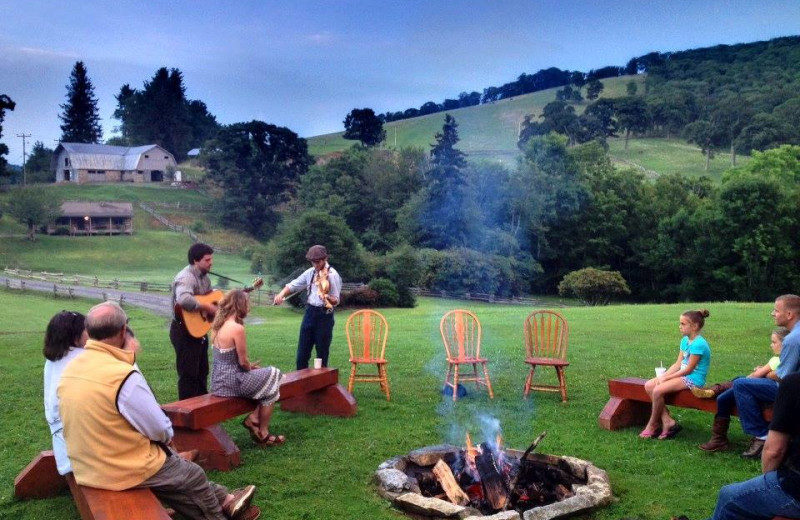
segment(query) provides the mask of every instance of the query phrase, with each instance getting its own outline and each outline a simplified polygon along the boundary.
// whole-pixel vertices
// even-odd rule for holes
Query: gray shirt
[[[175,308],[177,304],[189,311],[193,311],[199,308],[198,302],[193,296],[206,294],[211,292],[211,283],[206,273],[201,273],[197,266],[193,265],[188,265],[177,274],[172,283],[172,304],[173,318],[176,318],[175,313]]]

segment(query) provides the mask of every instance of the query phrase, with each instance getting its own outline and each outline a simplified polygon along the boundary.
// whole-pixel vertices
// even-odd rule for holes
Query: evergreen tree
[[[97,105],[97,99],[94,95],[94,88],[87,74],[87,70],[83,62],[77,61],[70,76],[70,82],[67,86],[67,102],[59,106],[63,111],[59,117],[63,123],[60,127],[62,131],[61,142],[95,143],[100,142],[102,138],[102,131]]]
[[[151,80],[145,83],[141,91],[132,88],[127,84],[122,86],[116,98],[117,108],[114,113],[114,118],[120,120],[122,124],[118,127],[123,141],[130,145],[157,144],[174,154],[177,160],[182,160],[191,148],[202,146],[205,141],[213,137],[219,128],[215,118],[208,111],[204,102],[195,100],[191,101],[186,98],[182,72],[179,69],[160,68]]]
[[[27,182],[32,183],[55,182],[54,173],[51,169],[51,163],[53,150],[45,147],[41,141],[36,141],[33,146],[30,154],[26,162]]]
[[[439,249],[471,245],[476,243],[480,225],[480,218],[471,184],[465,170],[467,165],[464,153],[454,147],[459,140],[456,120],[447,113],[442,131],[435,135],[436,143],[430,151],[432,168],[426,174],[427,184],[425,192],[422,196],[418,216],[417,241],[422,245]]]
[[[2,124],[4,120],[6,110],[14,111],[15,104],[10,97],[4,94],[0,94],[0,138],[2,138]],[[7,161],[3,156],[9,153],[8,147],[4,143],[0,143],[0,177],[7,175],[6,167],[7,165]]]

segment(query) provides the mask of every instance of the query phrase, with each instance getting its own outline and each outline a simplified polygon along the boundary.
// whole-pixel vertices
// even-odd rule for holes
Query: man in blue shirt
[[[788,374],[781,384],[774,406],[774,414],[762,455],[762,474],[749,480],[725,486],[720,490],[715,510],[711,520],[750,520],[769,519],[775,517],[800,518],[800,396],[800,373]]]
[[[780,356],[780,364],[777,370],[771,373],[765,378],[741,378],[734,380],[733,390],[741,424],[744,432],[752,436],[750,446],[741,455],[746,458],[759,458],[767,438],[769,423],[763,418],[762,406],[774,402],[778,394],[779,383],[788,375],[800,370],[800,327],[795,327],[800,318],[800,296],[788,294],[777,297],[771,314],[777,326],[783,326],[791,331],[784,340]]]

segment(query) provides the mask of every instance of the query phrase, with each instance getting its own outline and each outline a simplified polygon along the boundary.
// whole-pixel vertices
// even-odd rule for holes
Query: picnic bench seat
[[[38,454],[14,480],[14,496],[18,499],[40,499],[54,497],[67,488],[70,490],[81,518],[85,520],[117,520],[142,519],[167,520],[171,517],[150,489],[136,489],[121,491],[114,491],[94,488],[77,484],[72,473],[64,476],[58,474],[54,455],[49,449]]]
[[[598,418],[599,427],[609,430],[616,430],[630,426],[647,424],[651,411],[651,401],[644,387],[647,379],[629,377],[608,380],[610,398]],[[686,389],[667,396],[665,400],[666,405],[699,410],[716,413],[716,400],[699,398],[693,395],[690,390]],[[771,405],[763,410],[765,419],[771,420],[772,414]],[[735,409],[732,414],[737,414]]]
[[[175,434],[173,440],[175,448],[179,451],[198,450],[197,463],[206,469],[229,470],[240,464],[240,453],[238,448],[219,423],[252,411],[257,407],[257,401],[235,397],[220,397],[206,394],[163,405],[162,408],[172,422]],[[285,411],[348,417],[355,415],[357,408],[355,399],[345,388],[338,384],[338,368],[305,369],[284,374],[280,387],[280,407]]]

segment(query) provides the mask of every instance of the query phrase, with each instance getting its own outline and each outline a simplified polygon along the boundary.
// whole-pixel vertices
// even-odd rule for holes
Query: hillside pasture
[[[709,164],[709,172],[705,171],[705,155],[694,145],[679,139],[653,138],[629,139],[628,150],[624,150],[624,138],[619,138],[608,139],[609,149],[609,155],[615,163],[621,167],[631,166],[642,171],[650,178],[668,174],[681,174],[693,177],[708,176],[718,181],[722,174],[732,167],[730,153],[715,153],[714,157]],[[737,155],[737,166],[743,166],[749,162],[750,156]]]
[[[537,451],[587,458],[609,473],[617,503],[585,517],[600,520],[627,518],[658,520],[682,513],[693,519],[709,517],[721,485],[758,475],[759,463],[738,458],[748,441],[735,420],[730,431],[736,451],[708,455],[695,447],[708,438],[712,417],[708,413],[682,409],[672,411],[685,430],[671,442],[638,439],[639,427],[612,432],[598,428],[597,417],[608,399],[607,379],[626,376],[651,377],[654,366],[675,360],[678,348],[678,315],[687,308],[706,307],[712,312],[704,332],[713,350],[710,381],[724,380],[746,372],[769,357],[768,340],[771,329],[770,304],[726,303],[561,308],[570,325],[569,367],[566,373],[570,401],[562,404],[557,394],[534,392],[528,401],[521,398],[527,367],[523,364],[522,321],[531,308],[423,298],[415,309],[383,309],[391,327],[387,353],[392,400],[388,403],[377,384],[358,384],[354,392],[359,408],[356,418],[344,419],[275,412],[272,431],[286,435],[287,443],[277,448],[256,449],[236,419],[223,425],[242,450],[243,465],[230,473],[210,472],[211,479],[234,488],[251,482],[258,487],[255,501],[262,509],[264,518],[283,520],[303,518],[363,518],[394,520],[404,518],[376,494],[371,475],[382,461],[421,446],[446,442],[463,445],[465,432],[480,439],[484,417],[498,419],[506,446],[524,450],[541,431],[549,432]],[[48,520],[79,518],[67,493],[54,499],[20,502],[12,498],[12,478],[40,451],[51,446],[42,408],[42,333],[51,315],[64,308],[86,311],[93,302],[0,291],[0,304],[7,310],[0,315],[0,383],[5,392],[0,404],[0,453],[0,517]],[[458,307],[474,310],[483,325],[483,353],[488,357],[495,399],[467,384],[469,395],[454,404],[440,394],[446,364],[437,323],[445,312]],[[252,358],[292,371],[301,314],[286,306],[257,308],[247,329]],[[174,353],[168,339],[168,320],[130,308],[131,323],[144,347],[137,360],[160,402],[176,400]],[[345,382],[349,365],[343,327],[350,310],[337,311],[330,364],[340,368],[340,382]],[[544,371],[545,381],[554,382],[554,374]]]
[[[513,161],[519,152],[516,146],[520,126],[525,117],[529,115],[537,121],[545,105],[555,100],[556,89],[548,89],[490,103],[448,111],[457,121],[460,141],[456,147],[474,158],[500,159],[504,162]],[[385,147],[421,147],[427,151],[435,141],[433,136],[442,129],[445,112],[385,123],[386,136]],[[354,142],[342,138],[342,132],[307,138],[311,155],[320,156],[339,151],[352,146]],[[600,97],[616,97],[625,95],[626,84],[632,80],[639,84],[639,90],[643,91],[644,75],[602,79],[605,88]],[[585,100],[575,105],[576,113],[582,114],[589,102]]]

